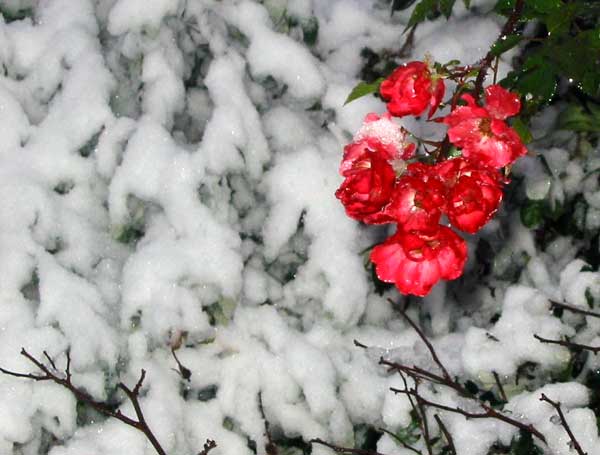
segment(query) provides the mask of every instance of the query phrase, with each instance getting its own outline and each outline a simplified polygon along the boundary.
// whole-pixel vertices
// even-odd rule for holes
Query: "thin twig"
[[[376,451],[362,449],[348,448],[343,447],[328,443],[319,438],[314,439],[310,439],[309,443],[314,443],[326,446],[338,453],[349,453],[357,455],[384,455]]]
[[[109,417],[112,417],[134,428],[143,433],[159,455],[166,455],[165,451],[149,427],[143,414],[139,401],[139,394],[142,387],[146,372],[142,369],[140,377],[132,391],[123,383],[119,383],[118,387],[122,389],[132,404],[136,414],[137,420],[125,415],[119,410],[114,410],[113,406],[107,403],[97,401],[88,393],[84,390],[77,387],[71,382],[71,374],[70,369],[71,361],[69,351],[66,352],[66,366],[64,378],[52,371],[45,365],[22,348],[20,353],[38,368],[43,374],[39,375],[28,373],[29,374],[15,372],[0,368],[0,372],[11,376],[39,381],[51,381],[69,390],[75,397],[77,401],[85,403],[91,406],[97,411]],[[51,366],[53,370],[57,370],[54,362],[44,350],[44,355]]]
[[[500,380],[499,376],[496,371],[492,371],[497,386],[499,390],[500,395],[502,399],[505,403],[508,403],[508,399]]]
[[[556,307],[576,313],[581,314],[592,317],[600,318],[600,313],[595,312],[583,309],[576,306],[571,305],[551,300],[550,302],[552,307]]]
[[[264,422],[265,428],[265,434],[267,438],[267,443],[265,447],[265,452],[266,450],[267,455],[278,455],[279,452],[277,447],[274,443],[272,437],[270,429],[270,424],[266,417],[264,410],[262,398],[262,392],[258,392],[258,403],[259,411]]]
[[[586,350],[592,352],[595,356],[600,350],[600,346],[592,346],[571,342],[567,340],[556,340],[548,339],[541,337],[534,333],[533,337],[542,343],[554,344],[566,347],[572,349]]]
[[[401,310],[397,304],[390,299],[387,300],[392,304],[397,307],[399,312],[409,324],[417,333],[422,340],[426,345],[434,361],[438,366],[441,370],[445,379],[452,382],[452,379],[450,375],[443,364],[438,357],[436,352],[432,345],[420,328],[419,328],[417,324],[412,321],[405,311]]]
[[[208,455],[209,452],[213,449],[217,447],[217,445],[215,441],[211,439],[207,439],[205,443],[204,442],[203,450],[197,454],[200,455]]]
[[[470,412],[460,408],[447,406],[442,404],[433,402],[421,397],[421,400],[423,404],[442,410],[462,415],[468,418],[474,419],[485,418],[491,418],[502,421],[530,433],[545,443],[546,441],[545,437],[531,424],[525,424],[509,417],[482,403],[479,404],[484,410],[484,412],[478,413]],[[418,394],[413,390],[403,390],[391,388],[391,390],[395,393],[415,396]]]
[[[406,57],[409,55],[414,43],[414,37],[416,29],[418,24],[415,24],[409,29],[408,34],[404,43],[396,54],[397,57],[402,58]]]
[[[452,454],[457,455],[456,449],[454,444],[453,439],[450,433],[442,421],[438,414],[435,414],[434,417],[440,429],[444,435],[448,443],[448,445]]]
[[[387,434],[391,437],[397,442],[399,443],[405,448],[419,455],[422,455],[422,452],[408,444],[395,434],[388,430],[383,428],[379,428],[379,432],[380,431]]]
[[[425,444],[429,455],[433,455],[433,450],[431,442],[428,422],[425,407],[426,403],[424,399],[418,394],[418,383],[416,383],[414,389],[417,402],[417,406],[420,412],[421,416],[422,425]]]
[[[584,452],[579,443],[572,432],[568,424],[561,408],[560,403],[556,402],[552,400],[542,393],[542,394],[539,400],[548,403],[554,407],[557,412],[560,419],[563,427],[566,431],[572,443],[573,447],[579,455],[587,455],[587,452]]]
[[[496,41],[496,42],[513,33],[524,8],[525,2],[524,0],[516,0],[513,11],[504,25]],[[476,100],[479,99],[482,88],[487,72],[493,61],[495,56],[491,48],[486,55],[481,61],[479,65],[479,71],[475,83],[474,96]]]
[[[178,368],[178,372],[183,379],[189,381],[191,377],[192,373],[190,369],[186,368],[180,361],[177,356],[174,348],[171,348],[172,355],[176,363]]]

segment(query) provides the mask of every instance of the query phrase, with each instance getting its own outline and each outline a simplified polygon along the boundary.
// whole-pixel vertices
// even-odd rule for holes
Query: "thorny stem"
[[[560,419],[563,427],[567,433],[573,445],[573,447],[579,455],[587,455],[587,452],[584,452],[579,443],[572,432],[567,422],[563,412],[559,403],[552,400],[542,393],[542,394],[539,400],[548,403],[554,407],[557,412]]]
[[[132,390],[122,382],[117,385],[124,392],[134,408],[137,420],[125,415],[119,410],[114,410],[111,404],[95,400],[90,394],[74,385],[71,380],[72,375],[70,370],[71,360],[69,351],[66,352],[66,366],[63,377],[59,375],[54,361],[45,350],[43,354],[54,372],[28,352],[23,347],[19,353],[26,358],[38,368],[44,374],[22,373],[14,372],[0,367],[0,372],[10,376],[38,381],[51,381],[69,390],[79,402],[86,403],[102,414],[116,419],[142,432],[159,455],[166,455],[166,453],[146,422],[139,400],[139,396],[146,373],[142,368],[140,377]],[[212,448],[216,447],[216,443],[208,439],[200,455],[207,455]]]
[[[560,345],[569,348],[573,349],[586,350],[592,352],[595,356],[600,350],[600,346],[593,346],[585,345],[564,340],[555,340],[544,338],[534,333],[533,337],[542,343]]]
[[[525,0],[516,0],[513,11],[504,25],[496,42],[513,33],[519,19],[522,13],[525,4]],[[475,83],[474,97],[477,101],[480,96],[485,78],[488,70],[492,64],[495,57],[491,48],[486,55],[481,61],[479,65],[479,71]]]

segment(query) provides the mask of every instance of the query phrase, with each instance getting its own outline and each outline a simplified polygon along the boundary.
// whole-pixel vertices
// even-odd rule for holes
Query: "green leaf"
[[[534,228],[540,225],[544,217],[544,213],[546,209],[546,205],[545,201],[541,200],[528,200],[521,206],[520,213],[520,218],[523,225],[528,228]]]
[[[307,19],[302,21],[301,25],[303,33],[303,41],[309,46],[313,46],[316,42],[318,37],[319,27],[319,23],[316,17],[312,16]]]
[[[547,103],[554,97],[557,87],[557,76],[554,67],[545,59],[540,55],[534,55],[527,60],[524,65],[521,73],[517,74],[515,87],[519,93],[525,97],[526,101],[531,101],[543,104]]]
[[[374,93],[378,91],[381,83],[385,78],[378,78],[375,82],[371,83],[367,83],[362,81],[357,84],[352,90],[343,104],[345,105],[357,99],[370,94]]]
[[[455,3],[455,0],[440,0],[440,10],[447,20],[451,15],[452,11],[452,10]]]
[[[400,11],[406,9],[412,5],[416,0],[393,0],[391,7],[391,14],[392,14],[396,11]]]
[[[469,0],[463,0],[463,2],[466,8],[469,9],[470,7],[470,5],[471,1]]]
[[[435,12],[437,7],[437,0],[421,0],[414,8],[408,23],[405,30],[426,20],[427,16]]]
[[[530,142],[533,138],[531,133],[528,127],[521,118],[518,117],[513,120],[512,125],[514,129],[519,135],[523,143],[526,144]]]
[[[600,132],[600,106],[589,103],[587,111],[582,105],[569,105],[565,110],[561,112],[558,118],[558,125],[559,129],[569,130],[579,132]]]
[[[496,56],[500,56],[500,55],[514,47],[522,40],[522,36],[519,34],[513,34],[511,35],[505,36],[499,39],[492,45],[491,50],[492,55]]]

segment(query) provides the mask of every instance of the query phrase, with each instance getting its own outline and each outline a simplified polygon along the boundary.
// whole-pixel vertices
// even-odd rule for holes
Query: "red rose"
[[[345,146],[342,160],[339,171],[342,176],[346,176],[348,172],[351,172],[355,166],[355,162],[366,153],[371,153],[386,161],[390,161],[396,158],[397,153],[397,148],[391,143],[386,144],[375,138],[367,137],[351,143]]]
[[[449,126],[448,135],[450,142],[462,149],[462,155],[467,159],[477,161],[495,168],[503,167],[512,163],[527,152],[518,134],[503,121],[509,116],[514,115],[520,110],[520,103],[517,96],[496,85],[486,88],[486,107],[477,106],[473,97],[467,94],[461,97],[468,105],[459,107],[441,120]]]
[[[367,150],[363,154],[353,158],[352,166],[344,170],[343,174],[346,178],[335,194],[345,207],[347,215],[352,218],[370,224],[378,224],[392,222],[391,218],[383,212],[383,208],[388,204],[394,187],[396,176],[395,171],[386,159],[377,153]]]
[[[437,230],[442,208],[445,203],[445,187],[435,174],[433,166],[429,166],[419,163],[415,163],[408,166],[407,171],[399,180],[394,190],[390,204],[386,207],[385,212],[395,219],[405,231],[416,230],[422,231]]]
[[[400,117],[411,114],[419,115],[429,106],[428,119],[435,113],[445,93],[445,86],[443,80],[436,77],[433,77],[426,63],[418,61],[414,61],[398,67],[380,86],[380,94],[384,100],[388,100],[387,109],[392,115]]]
[[[404,294],[411,294],[424,297],[440,279],[451,280],[459,277],[462,273],[467,257],[467,247],[465,241],[450,229],[440,225],[438,230],[433,233],[409,232],[399,231],[383,243],[375,247],[371,254],[371,261],[375,264],[377,276],[384,282],[395,283],[396,287]]]
[[[474,162],[470,162],[462,158],[447,160],[435,166],[437,174],[448,188],[446,205],[443,209],[453,226],[465,232],[474,233],[483,227],[495,214],[503,197],[502,185],[506,182],[497,170]]]

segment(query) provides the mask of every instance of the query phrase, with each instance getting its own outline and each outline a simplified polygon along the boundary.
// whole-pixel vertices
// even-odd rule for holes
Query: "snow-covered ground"
[[[334,194],[342,179],[337,172],[342,149],[368,112],[383,112],[385,106],[373,96],[342,106],[365,64],[360,51],[398,50],[410,10],[389,16],[389,1],[367,0],[2,0],[0,26],[0,275],[0,367],[18,372],[38,372],[19,352],[22,347],[40,359],[45,349],[62,370],[69,350],[74,383],[98,399],[122,404],[123,413],[133,415],[133,407],[115,387],[119,381],[134,386],[143,368],[147,373],[140,401],[147,421],[168,454],[197,454],[208,437],[218,442],[213,454],[264,454],[267,441],[258,394],[275,440],[316,438],[353,447],[365,425],[397,433],[412,424],[408,397],[390,392],[389,387],[403,388],[401,377],[378,365],[379,357],[439,372],[422,340],[386,299],[407,303],[394,289],[377,292],[361,251],[385,237],[385,228],[366,228],[348,218]],[[559,318],[552,314],[549,299],[589,309],[588,300],[600,299],[600,276],[577,257],[576,238],[559,237],[541,251],[509,205],[481,234],[498,250],[491,279],[477,281],[476,237],[469,238],[471,256],[464,280],[438,285],[427,299],[411,301],[408,314],[422,323],[451,375],[495,391],[494,372],[498,374],[510,401],[504,408],[512,417],[533,425],[547,438],[543,453],[572,454],[570,440],[549,404],[538,401],[542,393],[561,404],[573,432],[588,455],[600,454],[600,442],[589,389],[574,380],[549,385],[554,374],[567,368],[571,355],[566,347],[536,341],[533,334],[552,340],[567,336],[582,344],[600,345],[600,319],[566,312]],[[142,433],[83,407],[60,385],[0,375],[0,454],[104,455],[156,453]],[[525,158],[514,174],[526,176],[529,197],[563,201],[579,193],[587,203],[587,229],[600,225],[600,192],[597,179],[583,176],[600,165],[591,158],[570,159],[568,142],[558,147],[545,146],[549,171],[533,156]],[[500,29],[500,17],[468,13],[458,1],[452,19],[423,23],[416,32],[412,58],[421,59],[426,52],[442,62],[457,58],[468,64],[483,56]],[[485,455],[495,443],[508,446],[519,430],[496,419],[475,419],[431,409],[429,430],[438,435],[434,411],[442,418],[460,455]],[[447,388],[423,384],[422,396],[449,406],[473,406]],[[377,442],[378,451],[390,455],[413,454],[385,433]],[[180,362],[192,372],[188,382],[181,377],[171,350],[174,346]],[[516,382],[524,365],[535,369],[535,380]],[[413,123],[409,128],[423,136],[438,125]],[[600,360],[589,354],[583,373],[598,369]],[[471,2],[482,13],[490,10],[492,2]],[[313,454],[330,453],[325,446],[313,444]],[[538,133],[551,121],[539,118]],[[499,70],[504,74],[511,68],[504,61]],[[413,445],[425,453],[422,438]],[[370,348],[355,347],[354,339]]]

